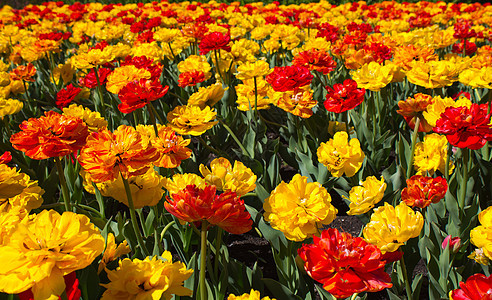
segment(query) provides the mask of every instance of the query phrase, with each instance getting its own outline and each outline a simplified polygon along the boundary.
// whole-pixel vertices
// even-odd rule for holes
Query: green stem
[[[256,77],[257,76],[253,77],[254,81],[255,95],[255,104],[254,108],[256,117],[256,119],[259,119],[259,115],[257,107],[258,105],[258,98],[257,81]]]
[[[448,142],[447,151],[447,155],[445,163],[445,176],[446,182],[449,182],[449,166],[451,154],[452,145]]]
[[[72,211],[68,189],[63,169],[60,158],[59,157],[55,157],[55,162],[57,169],[62,192],[64,200],[65,208],[66,211]]]
[[[48,60],[51,68],[50,72],[51,74],[51,78],[53,82],[54,87],[56,92],[58,92],[58,85],[55,80],[54,76],[54,72],[55,65],[54,58],[51,52],[52,51],[49,51],[47,57],[48,55]],[[63,80],[61,74],[60,74],[59,78],[59,82]]]
[[[408,300],[413,300],[412,295],[412,290],[410,284],[404,258],[403,254],[400,260],[400,264],[402,271],[404,279],[405,284],[405,288]]]
[[[160,235],[160,239],[161,243],[163,239],[165,235],[165,233],[170,229],[168,228],[172,228],[170,227],[175,224],[175,221],[172,221],[168,223],[162,231]]]
[[[156,117],[151,107],[150,106],[150,102],[148,106],[147,104],[147,109],[149,113],[152,124],[155,132],[156,138],[160,135],[158,135],[158,130],[156,122]]]
[[[285,129],[288,129],[288,127],[284,125],[271,121],[268,120],[264,118],[260,112],[258,113],[260,114],[258,114],[261,120],[267,124],[274,125],[274,126],[281,127]]]
[[[462,148],[462,159],[461,166],[463,174],[460,193],[459,198],[459,205],[460,211],[464,210],[466,194],[467,190],[467,184],[469,175],[468,172],[469,150],[468,148],[467,148]]]
[[[249,192],[251,193],[248,193],[242,196],[241,198],[250,196],[255,197],[257,197],[257,194],[255,193]]]
[[[346,111],[341,113],[342,118],[342,122],[345,123],[346,129],[347,134],[350,136],[350,129],[349,124],[348,111]]]
[[[75,206],[87,211],[89,211],[96,214],[98,217],[99,215],[99,217],[104,219],[104,216],[97,210],[89,206],[81,204],[75,204]]]
[[[187,103],[187,100],[184,98],[176,94],[169,91],[166,93],[179,99],[184,103]]]
[[[45,204],[40,206],[39,208],[42,210],[47,210],[55,208],[60,206],[64,206],[64,204],[62,203],[52,203],[50,204]]]
[[[150,255],[146,247],[145,247],[141,233],[138,227],[138,224],[135,212],[135,210],[132,198],[130,187],[127,179],[121,174],[125,189],[127,197],[130,213],[132,225],[140,248],[145,255],[148,256]]]
[[[215,252],[214,269],[214,273],[217,277],[218,275],[218,269],[220,257],[221,250],[220,252],[222,242],[223,230],[222,228],[218,227],[217,228],[217,237],[215,241]]]
[[[155,107],[152,103],[151,101],[148,105],[152,111],[155,117],[156,117],[160,124],[164,124],[164,121],[163,120],[157,112],[156,108]]]
[[[142,210],[140,209],[139,209],[135,211],[138,215],[140,221],[140,225],[142,229],[144,238],[145,237],[147,237],[147,229],[143,216]]]
[[[319,75],[317,71],[314,72],[315,77],[319,80],[323,87],[326,87],[327,86]]]
[[[413,168],[414,158],[415,148],[418,135],[418,131],[420,124],[420,117],[416,117],[415,125],[414,130],[412,135],[410,159],[409,165],[407,167],[406,179],[408,179],[411,177]]]
[[[252,158],[251,156],[243,145],[231,129],[231,128],[220,119],[218,119],[221,124],[229,133],[235,141],[237,144],[241,149],[243,153],[244,154],[251,158]]]
[[[175,56],[170,42],[168,42],[168,44],[172,57],[173,55],[173,61],[176,57]]]
[[[466,39],[463,39],[463,49],[462,54],[463,58],[466,57]]]
[[[155,242],[154,248],[154,252],[158,251],[157,255],[158,254],[159,255],[163,253],[163,248],[161,243],[162,239],[162,231],[159,235],[159,233],[157,228],[159,223],[158,215],[159,217],[157,206],[153,206],[152,208],[154,213],[154,244]],[[163,230],[167,230],[168,229],[167,225],[166,228]]]
[[[224,81],[224,80],[220,71],[219,63],[218,58],[217,51],[218,50],[214,49],[215,61],[216,70],[219,75],[220,78],[223,83]]]
[[[32,102],[32,100],[28,92],[28,89],[26,83],[24,79],[22,79],[23,84],[26,95],[27,98],[30,103]]]
[[[101,107],[101,112],[104,118],[105,114],[105,105],[102,93],[102,88],[98,74],[98,68],[96,65],[96,68],[94,68],[96,80],[97,80],[97,85],[98,83],[97,89],[100,101]],[[95,107],[97,108],[97,106]],[[95,110],[97,111],[97,109]]]
[[[206,271],[207,246],[207,232],[208,222],[204,220],[203,219],[201,226],[201,243],[200,266],[199,284],[200,290],[200,300],[207,300],[207,291],[205,279]]]

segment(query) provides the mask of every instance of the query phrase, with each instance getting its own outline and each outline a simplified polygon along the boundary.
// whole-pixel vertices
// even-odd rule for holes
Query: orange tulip
[[[78,159],[83,168],[91,175],[93,181],[97,183],[107,181],[111,181],[117,179],[120,172],[125,179],[134,176],[144,174],[152,165],[152,163],[158,156],[156,149],[148,144],[144,144],[140,133],[130,126],[122,125],[113,133],[105,128],[91,134],[87,139],[87,145],[82,149]]]
[[[178,193],[172,195],[172,198],[167,197],[167,202],[164,204],[167,211],[177,217],[182,223],[207,221],[210,225],[216,225],[233,234],[241,234],[249,231],[252,227],[252,222],[250,214],[245,208],[244,201],[237,197],[236,192],[227,192],[217,195],[215,186],[211,185],[206,185],[202,190],[194,185],[189,185]]]
[[[79,118],[62,115],[53,111],[49,111],[39,118],[32,118],[26,121],[23,121],[20,127],[23,130],[11,136],[10,140],[14,148],[23,152],[32,159],[40,160],[52,157],[59,157],[67,155],[81,149],[85,144],[86,139],[89,133],[86,124]]]

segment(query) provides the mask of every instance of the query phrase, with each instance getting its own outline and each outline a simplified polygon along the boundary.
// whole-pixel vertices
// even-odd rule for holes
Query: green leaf
[[[301,298],[295,295],[286,287],[277,281],[274,280],[269,278],[263,278],[262,280],[265,285],[275,298],[285,300],[302,300]]]
[[[424,277],[423,274],[418,274],[413,278],[412,287],[411,285],[413,295],[420,295],[420,293]]]
[[[322,298],[323,299],[336,299],[336,298],[323,288],[316,284],[315,283],[315,287],[318,292]]]
[[[152,227],[155,217],[154,210],[151,209],[148,214],[145,220],[145,226],[147,230],[146,235],[147,236],[151,235],[151,232],[152,234],[154,230],[153,225]]]
[[[81,270],[77,271],[77,277],[79,281],[79,287],[81,291],[82,297],[85,300],[92,300],[99,299],[101,295],[101,288],[99,284],[99,277],[97,271],[93,265],[89,265],[89,266]]]

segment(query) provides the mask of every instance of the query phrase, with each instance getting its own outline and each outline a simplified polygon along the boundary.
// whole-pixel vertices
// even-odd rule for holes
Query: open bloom
[[[260,300],[261,295],[260,297],[260,292],[255,290],[251,289],[250,293],[245,293],[239,296],[236,296],[232,294],[228,296],[227,300]],[[275,298],[271,298],[267,296],[268,297],[265,297],[261,298],[261,300],[276,300]]]
[[[34,82],[36,80],[33,78],[35,74],[36,75],[37,71],[33,64],[31,63],[26,64],[28,65],[19,65],[16,69],[12,70],[10,74],[11,80],[21,80]]]
[[[225,34],[218,32],[212,32],[205,35],[204,36],[201,41],[199,45],[201,55],[204,55],[211,51],[223,49],[224,50],[229,51],[232,49],[229,45],[230,40],[230,36],[229,34]]]
[[[45,210],[30,219],[26,219],[18,224],[17,228],[12,232],[7,242],[0,246],[0,258],[3,263],[0,268],[0,292],[15,294],[31,289],[35,299],[57,299],[65,289],[65,282],[63,276],[84,268],[91,264],[95,258],[101,254],[104,248],[104,239],[96,228],[86,216],[64,211],[62,215],[53,210]]]
[[[13,99],[2,99],[0,95],[0,120],[2,120],[5,116],[10,115],[12,115],[18,113],[23,107],[23,102]]]
[[[179,77],[178,82],[178,86],[183,88],[189,86],[194,86],[206,80],[206,75],[207,74],[202,71],[198,70],[194,70],[194,71],[185,72],[180,74]]]
[[[359,69],[352,72],[352,78],[356,81],[358,86],[365,89],[373,91],[381,91],[379,90],[392,82],[394,74],[393,73],[393,68],[390,66],[382,66],[373,60],[372,62],[365,64]]]
[[[176,194],[172,194],[171,198],[167,197],[167,200],[164,205],[167,211],[177,217],[182,223],[207,221],[210,225],[216,225],[228,232],[235,234],[241,234],[251,230],[252,222],[250,214],[246,209],[243,200],[240,200],[234,192],[227,192],[217,195],[215,186],[211,185],[206,185],[202,190],[194,185],[190,185]]]
[[[202,189],[208,184],[203,178],[196,174],[192,173],[186,173],[184,174],[175,174],[170,178],[164,178],[164,187],[169,193],[171,195],[175,194],[184,189],[189,185],[194,185],[199,188]]]
[[[128,181],[135,209],[141,208],[145,206],[154,206],[161,200],[164,193],[163,187],[164,183],[164,177],[158,174],[153,168],[149,168],[144,174],[132,176],[128,178]],[[102,196],[111,197],[129,207],[127,196],[121,174],[116,180],[95,183]],[[90,174],[83,171],[84,187],[89,193],[96,194],[93,185],[93,181]]]
[[[80,300],[81,296],[81,292],[79,288],[79,281],[76,277],[76,272],[73,272],[69,274],[64,276],[64,280],[66,287],[65,291],[67,296],[67,300]],[[33,293],[30,289],[25,291],[18,294],[19,300],[35,300]],[[59,300],[62,297],[58,297]]]
[[[327,91],[326,99],[324,102],[324,106],[328,111],[332,112],[339,113],[350,110],[356,107],[362,103],[364,99],[365,90],[364,88],[358,89],[357,84],[354,80],[350,79],[346,79],[342,84],[334,84],[332,88],[328,86],[326,87]]]
[[[379,203],[382,199],[387,185],[384,181],[383,177],[379,180],[373,176],[368,176],[363,183],[362,181],[362,186],[356,186],[351,189],[349,193],[349,197],[350,203],[349,205],[350,209],[347,213],[349,215],[357,215],[362,214],[367,212],[374,207],[375,204]]]
[[[385,271],[385,260],[383,260],[381,252],[376,246],[368,243],[359,237],[353,237],[349,234],[344,232],[340,233],[337,229],[332,228],[322,231],[321,237],[313,236],[313,244],[304,245],[297,251],[304,263],[304,268],[311,278],[323,284],[323,288],[338,298],[347,298],[355,293],[368,292],[375,292],[392,287],[391,278]]]
[[[116,246],[114,233],[108,233],[107,237],[106,246],[100,263],[98,267],[98,274],[105,268],[107,264],[113,261],[122,256],[131,252],[126,240]]]
[[[354,176],[361,166],[365,156],[361,149],[359,140],[353,137],[349,142],[348,135],[346,132],[342,131],[335,133],[334,138],[325,143],[321,143],[320,147],[317,150],[318,159],[322,164],[326,166],[333,176],[339,177],[345,174],[349,177]]]
[[[156,137],[153,127],[150,131],[150,141],[153,147],[155,147],[160,156],[153,162],[155,166],[167,168],[175,168],[179,166],[182,160],[188,159],[192,155],[192,150],[186,147],[189,145],[191,140],[185,139],[180,135],[177,134],[174,130],[169,127],[158,124],[158,134]],[[140,125],[136,127],[139,132],[141,127]]]
[[[53,111],[49,111],[39,118],[31,118],[27,121],[23,121],[20,127],[23,130],[11,136],[10,140],[14,148],[23,152],[32,159],[40,160],[52,157],[59,157],[67,155],[81,149],[85,144],[86,139],[89,133],[86,124],[79,118],[61,115]]]
[[[397,110],[397,113],[403,116],[405,120],[413,130],[415,126],[416,118],[420,118],[420,123],[418,131],[422,132],[428,132],[432,130],[432,125],[428,124],[422,113],[426,110],[428,105],[432,104],[433,100],[432,96],[420,93],[414,95],[414,98],[410,97],[403,101],[398,101],[399,110]]]
[[[237,98],[236,102],[239,110],[244,111],[254,110],[256,105],[257,110],[265,109],[269,109],[273,99],[269,98],[276,94],[273,90],[270,84],[267,83],[266,80],[262,77],[256,79],[256,87],[254,79],[245,79],[242,84],[238,84],[236,87]],[[283,94],[282,92],[277,94]]]
[[[336,216],[337,210],[331,203],[331,197],[327,190],[318,183],[307,182],[307,177],[296,174],[293,178],[290,183],[281,182],[265,201],[263,207],[265,211],[264,216],[265,220],[269,222],[272,228],[282,231],[285,235],[287,239],[295,241],[302,241],[314,235],[319,233],[319,228],[331,223]]]
[[[415,61],[410,64],[411,68],[406,74],[409,82],[430,89],[439,88],[452,85],[458,78],[460,71],[457,67],[456,64],[450,61],[442,60],[444,61],[429,61],[425,62],[421,61]]]
[[[210,164],[210,169],[201,164],[199,168],[205,181],[208,183],[216,186],[217,190],[222,191],[233,191],[240,197],[255,189],[257,176],[247,167],[241,161],[235,161],[234,166],[225,158],[215,158]]]
[[[273,96],[273,103],[280,108],[294,115],[304,118],[310,118],[313,114],[312,108],[318,103],[316,99],[313,98],[313,91],[307,86],[291,91],[279,92],[275,92]]]
[[[43,203],[42,195],[44,194],[44,190],[38,186],[38,182],[31,180],[27,174],[21,173],[14,168],[11,168],[4,164],[0,164],[0,214],[8,212],[12,210],[24,210],[28,213],[33,209],[38,208]]]
[[[221,100],[223,96],[225,91],[221,84],[214,84],[207,87],[200,87],[197,92],[193,93],[188,100],[188,104],[199,106],[202,110],[206,105],[211,107]]]
[[[262,77],[267,75],[270,74],[273,70],[269,68],[269,63],[265,61],[262,60],[258,60],[254,62],[246,62],[237,67],[237,72],[236,78],[243,81],[250,79],[252,79],[255,77]]]
[[[61,108],[65,107],[73,101],[75,101],[79,99],[87,99],[89,96],[89,90],[73,86],[71,83],[63,89],[58,92],[56,96],[56,103],[57,107]]]
[[[200,82],[207,80],[211,77],[211,65],[207,61],[206,56],[189,55],[184,61],[179,62],[177,66],[180,73],[179,80],[181,87],[191,85],[195,85]],[[186,73],[188,75],[182,75]]]
[[[203,109],[197,106],[188,105],[184,106],[178,106],[168,113],[167,118],[169,127],[178,133],[184,135],[191,135],[198,136],[202,134],[206,131],[214,126],[219,121],[213,121],[215,118],[217,113],[211,109],[207,106]]]
[[[271,84],[274,90],[278,92],[295,91],[300,88],[309,85],[314,77],[310,72],[308,68],[302,66],[292,65],[294,66],[276,67],[274,68],[273,72],[266,76],[267,82]]]
[[[183,287],[183,282],[191,276],[193,272],[191,269],[187,270],[185,264],[181,262],[172,262],[172,256],[169,251],[165,251],[162,255],[162,260],[155,257],[148,257],[143,260],[136,259],[132,260],[127,258],[119,262],[119,267],[115,270],[106,270],[110,282],[107,284],[100,284],[107,289],[102,296],[101,300],[117,300],[138,299],[145,300],[164,299],[169,300],[173,298],[173,295],[184,296],[191,296],[192,292],[190,289]]]
[[[482,248],[477,248],[467,257],[471,259],[472,259],[476,262],[485,266],[488,266],[490,261],[490,260],[485,254]]]
[[[329,53],[324,50],[312,49],[307,50],[299,52],[293,59],[292,64],[294,65],[298,65],[306,67],[312,71],[317,71],[325,75],[329,74],[331,72],[336,68],[337,64],[329,54]]]
[[[445,136],[433,133],[432,134],[428,134],[424,137],[424,141],[416,144],[414,156],[414,167],[418,175],[422,175],[423,173],[428,172],[431,176],[438,170],[444,174],[445,172],[445,167],[448,155],[447,150],[447,140]],[[449,172],[451,173],[454,168],[454,164],[449,160]]]
[[[118,94],[121,89],[129,83],[134,81],[138,81],[142,79],[151,79],[151,72],[143,68],[138,68],[133,65],[125,65],[115,69],[115,70],[107,76],[107,82],[106,87],[109,92],[116,94]]]
[[[144,107],[152,101],[156,100],[163,97],[167,92],[170,86],[162,86],[158,80],[153,81],[143,78],[138,81],[134,81],[130,82],[119,90],[118,96],[122,103],[117,106],[119,110],[124,113],[129,113],[135,111],[136,109]]]
[[[445,134],[448,141],[454,146],[461,148],[468,148],[474,150],[482,148],[488,141],[492,141],[492,126],[490,123],[491,115],[487,113],[487,104],[472,104],[470,108],[464,107],[448,107],[437,121],[434,131],[438,133]]]
[[[470,240],[472,244],[482,249],[483,253],[488,259],[492,259],[492,236],[490,233],[492,229],[492,207],[489,207],[479,213],[478,217],[480,225],[471,230],[470,235]]]
[[[87,52],[83,52],[78,54],[74,57],[73,57],[72,61],[74,65],[77,69],[87,69],[94,68],[99,65],[102,65],[111,61],[115,58],[114,54],[111,47],[106,47],[102,49],[95,48],[91,49]]]
[[[448,185],[445,179],[441,177],[434,178],[425,176],[415,175],[406,180],[407,186],[402,190],[401,195],[402,201],[406,203],[409,206],[423,208],[428,206],[432,203],[437,203],[443,198],[446,193]]]
[[[460,82],[473,88],[485,88],[492,89],[492,66],[485,66],[481,68],[468,68],[464,70],[460,73],[459,78]]]
[[[464,97],[459,97],[458,100],[454,101],[453,98],[447,97],[443,98],[440,96],[436,96],[432,98],[432,103],[427,106],[425,111],[421,112],[430,126],[435,127],[438,119],[440,120],[441,114],[445,112],[446,108],[451,107],[465,107],[470,108],[472,103],[468,98]]]
[[[486,276],[482,274],[474,274],[467,279],[466,282],[459,282],[460,289],[452,290],[449,294],[450,300],[484,300],[491,299],[492,289],[492,276]]]
[[[94,112],[89,109],[80,105],[72,104],[68,107],[63,108],[63,114],[69,116],[76,117],[82,119],[88,127],[89,132],[93,132],[97,131],[101,128],[107,127],[107,121],[103,118],[99,112]]]
[[[156,159],[158,155],[155,148],[148,145],[143,145],[141,134],[132,127],[124,125],[120,125],[113,133],[104,128],[96,132],[94,132],[88,137],[86,146],[81,151],[78,159],[83,168],[90,174],[93,181],[97,183],[107,181],[117,180],[120,172],[126,180],[131,176],[139,175],[143,174],[152,166],[152,162]]]
[[[363,231],[364,239],[370,243],[378,246],[382,253],[391,252],[395,251],[409,239],[418,236],[423,226],[424,220],[420,212],[415,212],[409,207],[404,202],[395,207],[385,202],[384,206],[376,208],[371,216],[370,222],[366,225]]]

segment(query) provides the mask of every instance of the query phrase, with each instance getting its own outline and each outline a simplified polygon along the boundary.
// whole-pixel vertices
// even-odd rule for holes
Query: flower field
[[[492,283],[488,262],[492,259],[492,91],[492,5],[436,2],[401,3],[386,1],[368,6],[364,1],[335,5],[325,1],[300,5],[183,2],[171,4],[167,1],[134,4],[66,3],[59,1],[27,6],[18,10],[4,5],[0,10],[0,299],[68,300],[251,299],[305,300],[325,299],[375,299],[374,292],[385,299],[491,299]],[[244,236],[261,238],[272,250],[257,256],[254,263],[230,256],[229,241]],[[351,215],[365,224],[357,236],[329,226],[340,215]],[[270,261],[268,273],[259,263]]]

